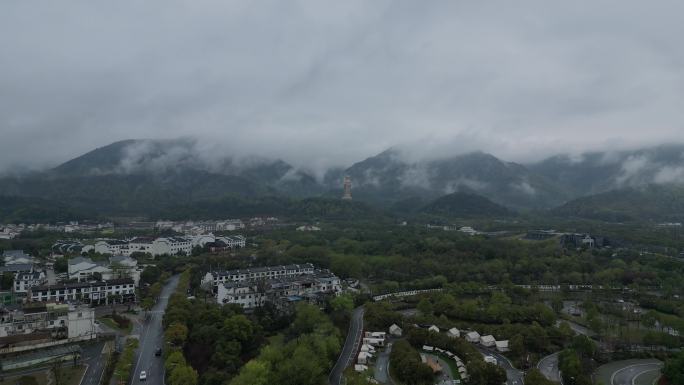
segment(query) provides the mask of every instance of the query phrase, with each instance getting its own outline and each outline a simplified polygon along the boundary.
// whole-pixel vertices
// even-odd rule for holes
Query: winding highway
[[[341,353],[335,365],[331,371],[329,377],[329,384],[334,385],[340,385],[343,373],[346,368],[353,365],[356,353],[362,340],[364,308],[361,306],[353,310],[350,322],[349,330]]]
[[[610,385],[633,385],[637,384],[637,379],[644,376],[648,373],[658,373],[662,367],[662,363],[658,362],[652,362],[650,363],[645,363],[633,364],[622,368],[614,372],[611,376],[611,380]],[[650,384],[652,382],[648,381],[646,382]]]
[[[608,385],[650,385],[656,382],[660,376],[663,365],[661,361],[654,359],[632,359],[630,360],[618,361],[605,364],[598,368],[595,374],[596,379]]]

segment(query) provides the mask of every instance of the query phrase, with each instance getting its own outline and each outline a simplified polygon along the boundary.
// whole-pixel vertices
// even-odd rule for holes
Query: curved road
[[[376,364],[374,370],[374,376],[377,381],[383,384],[387,384],[392,385],[394,384],[389,373],[389,357],[391,353],[393,342],[388,342],[385,349],[379,352],[377,358]]]
[[[507,376],[507,385],[524,385],[524,373],[513,366],[509,359],[493,349],[486,348],[480,345],[474,345],[484,356],[489,355],[494,356],[497,360],[498,365],[506,370]]]
[[[633,359],[613,362],[603,365],[597,369],[595,376],[596,380],[602,382],[607,385],[652,385],[660,376],[660,371],[664,365],[661,361],[654,359]]]
[[[165,310],[167,306],[169,297],[175,289],[179,280],[179,275],[171,277],[163,289],[158,301],[153,308],[149,311],[150,319],[147,321],[143,321],[139,347],[137,353],[135,367],[131,384],[135,384],[164,385],[164,372],[163,357],[155,356],[155,350],[159,347],[163,347],[163,332],[162,321]],[[142,370],[147,372],[147,382],[139,382],[139,375]]]
[[[637,378],[643,377],[648,373],[661,371],[659,370],[663,367],[661,363],[643,363],[639,364],[633,364],[620,369],[614,372],[611,376],[611,381],[610,385],[633,385],[637,384]],[[650,384],[653,380],[647,382]]]
[[[542,374],[549,380],[558,383],[562,384],[562,380],[560,371],[558,365],[559,352],[556,352],[541,359],[537,365],[537,367]]]
[[[348,367],[354,363],[356,352],[358,351],[360,342],[361,342],[363,329],[363,318],[364,310],[362,306],[355,309],[354,310],[351,317],[349,329],[340,357],[331,371],[329,377],[329,384],[334,385],[340,385],[343,372]]]

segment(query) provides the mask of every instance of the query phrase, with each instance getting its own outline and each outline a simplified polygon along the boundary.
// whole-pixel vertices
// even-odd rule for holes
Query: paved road
[[[541,359],[537,365],[537,367],[544,376],[551,381],[559,383],[562,383],[561,375],[558,364],[559,352],[547,356]]]
[[[140,335],[140,344],[137,353],[135,367],[131,384],[139,384],[160,385],[164,384],[164,378],[163,357],[155,356],[155,352],[158,347],[162,347],[163,343],[163,332],[162,321],[164,312],[168,303],[168,299],[178,284],[179,276],[173,276],[163,288],[159,299],[156,305],[149,311],[150,315],[149,321],[144,321],[144,317],[141,317],[142,327]],[[146,382],[139,381],[139,375],[142,370],[146,371],[148,378]]]
[[[99,385],[105,368],[106,362],[105,363],[106,355],[102,353],[105,346],[105,341],[89,345],[83,346],[81,361],[88,366],[80,385]]]
[[[384,350],[379,353],[377,357],[376,364],[374,370],[374,377],[379,383],[385,384],[392,385],[393,383],[389,374],[389,358],[392,349],[393,343],[389,342]]]
[[[599,367],[597,371],[597,380],[601,380],[608,385],[651,385],[656,379],[660,377],[660,371],[663,366],[663,362],[653,359],[646,360],[630,360],[614,362]]]
[[[521,371],[513,367],[512,363],[504,356],[496,351],[492,349],[487,348],[480,345],[473,345],[484,355],[489,355],[493,356],[497,359],[498,365],[505,369],[507,374],[507,385],[523,385],[524,373]]]
[[[348,367],[353,364],[361,341],[363,329],[363,320],[364,310],[362,306],[355,309],[352,314],[348,333],[342,351],[338,360],[329,375],[329,384],[334,385],[340,385],[343,372]]]

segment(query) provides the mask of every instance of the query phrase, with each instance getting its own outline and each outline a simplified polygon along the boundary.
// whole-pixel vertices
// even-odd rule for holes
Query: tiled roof
[[[43,285],[32,288],[33,291],[37,291],[59,289],[65,289],[89,287],[94,287],[107,286],[127,284],[134,284],[134,280],[127,278],[121,279],[115,279],[107,281],[85,282],[64,283],[52,285]]]

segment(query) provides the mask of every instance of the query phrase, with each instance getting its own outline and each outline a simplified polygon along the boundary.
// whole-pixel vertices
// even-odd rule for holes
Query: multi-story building
[[[52,249],[53,254],[71,254],[80,253],[84,246],[80,241],[74,240],[58,240],[53,244]]]
[[[32,272],[19,272],[15,274],[14,278],[14,282],[13,289],[15,293],[27,293],[31,287],[37,286],[46,283],[46,275],[42,272],[34,271]]]
[[[55,337],[61,336],[65,339],[68,335],[68,320],[69,304],[56,304],[52,303],[50,304],[14,309],[9,309],[3,308],[0,312],[0,337],[29,334],[48,331]]]
[[[239,235],[234,236],[230,236],[216,237],[214,241],[207,244],[210,251],[215,252],[238,249],[246,247],[246,237]]]
[[[10,227],[0,226],[0,239],[13,239],[17,237],[20,233],[20,232]]]
[[[68,260],[68,275],[69,279],[76,279],[78,282],[91,280],[95,278],[96,273],[100,275],[101,279],[112,279],[112,270],[108,267],[108,263],[101,261],[95,262],[86,257],[76,257]]]
[[[30,288],[28,298],[33,302],[74,302],[79,301],[94,304],[107,304],[113,301],[120,303],[131,302],[135,300],[135,284],[133,280],[129,278],[115,279],[105,281],[89,282],[67,283],[38,286]]]
[[[127,253],[122,254],[129,256],[134,253],[138,252],[145,253],[154,254],[154,239],[146,237],[138,237],[131,239],[128,243],[128,248]]]
[[[174,255],[183,254],[190,255],[192,251],[193,246],[191,238],[187,237],[166,237],[155,239],[153,243],[153,255]]]
[[[266,267],[261,267],[221,271],[208,272],[201,281],[202,285],[207,285],[211,284],[216,291],[220,283],[233,282],[239,282],[258,279],[279,278],[295,276],[306,274],[314,274],[315,268],[313,264],[308,263],[306,264],[297,264]]]
[[[143,253],[148,253],[154,256],[167,255],[177,255],[181,254],[190,255],[194,247],[203,247],[208,244],[215,243],[219,241],[224,245],[223,247],[231,249],[246,247],[246,237],[239,235],[234,236],[216,237],[211,234],[201,234],[192,236],[183,236],[163,237],[154,239],[140,237],[129,240],[113,240],[109,239],[97,241],[92,248],[95,252],[103,254],[130,256],[134,253],[138,252]],[[90,250],[90,246],[83,246],[82,251]]]
[[[33,272],[34,270],[34,265],[32,264],[9,264],[11,265],[0,266],[0,275],[7,273],[13,274],[25,272]]]
[[[112,271],[112,278],[129,278],[133,279],[135,285],[138,286],[143,268],[138,266],[138,260],[128,256],[118,255],[118,256],[109,256],[109,267]]]
[[[110,239],[103,239],[105,240],[100,240],[95,243],[94,248],[95,252],[102,254],[118,254],[129,255],[129,246],[128,242],[122,240]]]
[[[238,279],[220,283],[217,288],[217,303],[222,304],[237,304],[245,308],[253,308],[261,306],[268,302],[274,303],[279,306],[292,301],[300,300],[304,297],[314,298],[326,295],[338,295],[341,291],[340,279],[329,271],[325,270],[313,270],[309,272],[297,274],[262,275],[248,279]],[[280,269],[274,269],[269,272],[288,271]]]
[[[0,339],[7,337],[22,336],[22,340],[29,340],[28,336],[36,338],[62,338],[95,337],[95,316],[93,308],[86,306],[77,306],[66,304],[47,303],[27,306],[23,308],[10,308],[0,307]]]
[[[35,262],[33,257],[25,253],[21,250],[6,250],[3,254],[4,265],[23,264],[32,264]]]

